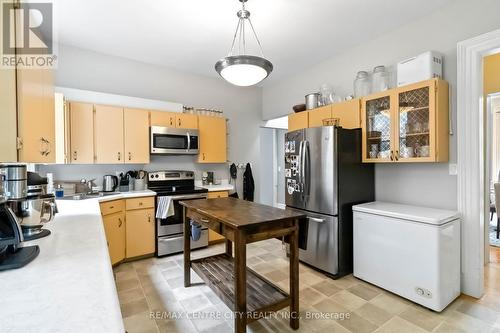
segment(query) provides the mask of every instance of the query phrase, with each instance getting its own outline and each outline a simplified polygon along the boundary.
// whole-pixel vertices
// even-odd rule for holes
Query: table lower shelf
[[[234,259],[226,254],[217,255],[191,261],[191,267],[200,277],[221,299],[231,310],[235,310],[234,271]],[[288,294],[247,267],[246,280],[247,308],[247,312],[264,312],[275,311],[290,305],[290,298]]]

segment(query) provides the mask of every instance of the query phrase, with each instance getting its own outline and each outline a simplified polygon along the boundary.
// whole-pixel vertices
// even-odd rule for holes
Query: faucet
[[[80,183],[82,186],[82,187],[87,189],[86,192],[86,194],[92,194],[93,192],[93,188],[95,185],[94,181],[97,179],[87,180],[84,178],[83,177],[80,181]]]

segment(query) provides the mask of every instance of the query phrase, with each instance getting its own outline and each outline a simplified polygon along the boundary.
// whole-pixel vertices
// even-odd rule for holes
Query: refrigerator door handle
[[[313,222],[320,223],[324,223],[325,221],[325,219],[317,218],[309,216],[307,216],[308,220]]]
[[[310,176],[310,156],[309,147],[309,143],[306,139],[306,141],[304,141],[304,146],[303,150],[304,160],[303,165],[304,163],[304,194],[305,196],[309,196],[310,188],[310,181],[311,183]]]
[[[299,146],[298,165],[299,168],[298,177],[299,186],[302,187],[303,181],[302,175],[303,169],[302,162],[303,164],[303,157],[302,159],[303,151],[303,142],[305,141],[300,141]]]

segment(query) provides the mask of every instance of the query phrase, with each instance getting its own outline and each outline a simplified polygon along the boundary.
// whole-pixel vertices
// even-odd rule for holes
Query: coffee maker
[[[0,271],[23,267],[37,257],[40,251],[38,245],[22,247],[21,245],[24,239],[21,228],[17,221],[16,216],[7,204],[5,186],[6,173],[5,170],[0,168]]]

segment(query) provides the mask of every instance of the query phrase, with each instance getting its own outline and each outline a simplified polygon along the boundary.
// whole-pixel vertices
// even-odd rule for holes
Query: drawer
[[[215,191],[213,192],[208,192],[208,199],[220,198],[224,198],[229,196],[228,191]]]
[[[157,249],[158,247],[158,255],[160,256],[174,253],[183,252],[184,248],[184,241],[182,233],[181,235],[177,235],[161,237],[158,238]],[[202,228],[200,238],[198,241],[193,241],[191,238],[190,244],[190,248],[194,249],[208,246],[208,230]]]
[[[204,227],[219,233],[221,232],[221,226],[220,222],[211,219],[203,215],[196,212],[190,211],[189,211],[187,215],[187,217],[199,223]]]
[[[103,216],[108,215],[119,212],[122,212],[124,209],[124,204],[123,200],[113,200],[115,201],[104,202],[100,203],[100,207],[101,213]]]
[[[126,210],[144,209],[147,208],[154,208],[154,197],[150,196],[152,197],[143,197],[130,199],[126,199]]]

